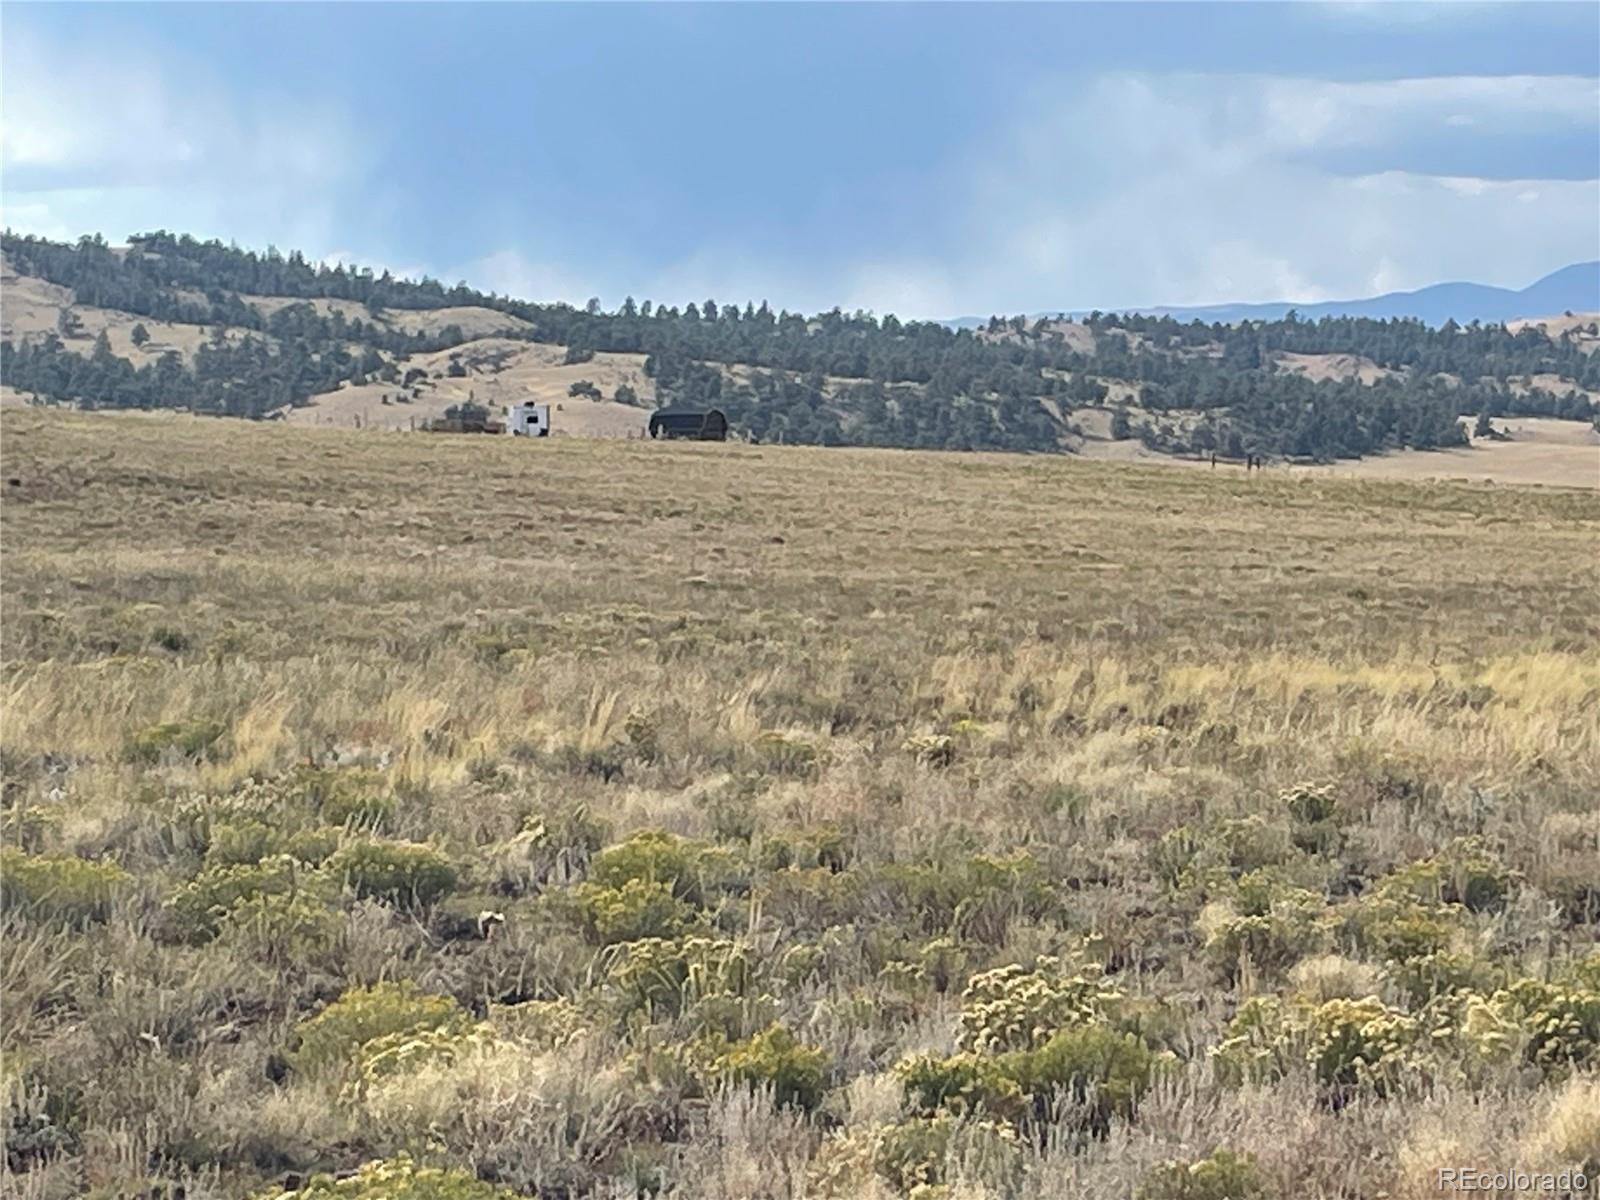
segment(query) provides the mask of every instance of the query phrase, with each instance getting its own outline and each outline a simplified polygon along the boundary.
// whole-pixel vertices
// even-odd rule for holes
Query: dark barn
[[[729,425],[724,414],[718,409],[705,410],[673,409],[659,409],[651,415],[648,428],[650,437],[726,441]]]

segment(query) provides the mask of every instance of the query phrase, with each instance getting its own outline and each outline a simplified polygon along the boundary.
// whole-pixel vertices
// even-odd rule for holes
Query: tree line
[[[162,320],[211,326],[214,335],[188,365],[172,353],[138,367],[101,345],[82,355],[58,335],[4,348],[7,382],[46,398],[128,407],[176,406],[229,415],[261,416],[349,381],[399,380],[398,360],[466,342],[458,326],[428,336],[397,330],[383,313],[473,304],[525,320],[529,339],[566,346],[568,362],[584,362],[598,352],[640,353],[664,403],[721,406],[733,424],[763,439],[810,443],[1054,451],[1071,442],[1075,410],[1105,402],[1107,378],[1127,382],[1139,399],[1116,428],[1167,450],[1332,457],[1459,443],[1461,415],[1545,415],[1594,419],[1595,407],[1580,390],[1527,387],[1526,379],[1546,374],[1600,390],[1600,362],[1568,338],[1529,327],[1513,334],[1502,325],[1431,328],[1420,321],[1297,317],[1224,325],[1137,315],[1092,314],[1084,323],[1097,342],[1092,354],[1075,349],[1054,321],[996,318],[982,331],[839,310],[807,316],[760,305],[704,301],[679,307],[629,299],[616,308],[531,303],[455,285],[308,261],[301,254],[259,253],[160,231],[134,236],[123,251],[94,236],[70,245],[5,233],[3,247],[15,269],[72,289],[77,301]],[[1278,366],[1281,353],[1361,355],[1394,375],[1374,382],[1308,379]],[[367,319],[317,311],[315,299],[365,304]],[[257,294],[295,299],[267,315],[242,298]]]

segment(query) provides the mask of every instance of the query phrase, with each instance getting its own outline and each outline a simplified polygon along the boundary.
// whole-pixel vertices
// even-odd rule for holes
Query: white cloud
[[[546,302],[564,301],[579,306],[596,293],[593,278],[551,263],[533,260],[518,250],[506,248],[461,265],[447,273],[443,281],[448,285],[462,278],[479,291],[498,293],[516,298]]]
[[[965,234],[936,259],[866,263],[851,274],[860,305],[882,309],[902,298],[921,298],[920,280],[938,279],[938,295],[967,297],[953,308],[919,309],[918,315],[1281,299],[1305,301],[1356,296],[1457,278],[1521,286],[1543,271],[1600,254],[1600,186],[1595,179],[1500,180],[1389,170],[1351,176],[1318,162],[1327,152],[1387,146],[1402,160],[1407,140],[1453,116],[1502,127],[1508,116],[1549,122],[1595,120],[1600,85],[1586,78],[1447,78],[1348,83],[1264,76],[1105,76],[1077,95],[1033,97],[1009,136],[952,172],[948,191],[964,210]]]
[[[1342,153],[1377,151],[1379,161],[1407,163],[1418,141],[1440,127],[1484,133],[1596,121],[1600,83],[1583,77],[1445,77],[1353,82],[1263,76],[1101,75],[1080,91],[1031,94],[1008,130],[968,153],[941,181],[953,236],[915,255],[902,251],[853,261],[820,254],[808,259],[777,230],[764,246],[714,237],[665,269],[643,275],[628,265],[587,260],[583,286],[554,253],[535,256],[539,265],[499,276],[501,289],[535,297],[600,295],[610,305],[625,291],[670,302],[754,297],[809,311],[835,306],[924,317],[1057,309],[1284,299],[1311,302],[1421,287],[1447,278],[1522,286],[1546,270],[1600,255],[1600,185],[1594,180],[1508,180],[1391,169],[1354,173],[1324,160]]]
[[[826,247],[810,246],[781,226],[737,235],[709,228],[694,250],[665,265],[626,257],[616,245],[526,241],[519,207],[502,197],[508,215],[474,230],[495,250],[432,275],[528,299],[619,302],[626,293],[666,302],[763,300],[791,309],[858,308],[915,316],[1276,299],[1310,301],[1422,286],[1448,277],[1517,285],[1574,260],[1600,257],[1597,179],[1503,179],[1420,171],[1416,151],[1437,131],[1493,154],[1528,133],[1593,129],[1600,106],[1600,84],[1590,77],[1462,76],[1354,82],[1258,76],[1120,74],[1036,89],[1008,123],[928,182],[945,211],[877,255],[848,249],[871,220]],[[385,180],[375,178],[373,143],[332,101],[251,93],[169,69],[133,50],[54,45],[7,30],[0,142],[6,224],[57,239],[97,230],[111,236],[160,227],[372,265],[386,247],[360,245],[385,213]]]
[[[158,227],[255,243],[276,242],[315,253],[335,240],[338,194],[361,179],[369,159],[337,106],[285,95],[240,96],[191,73],[179,73],[125,48],[113,53],[82,44],[67,47],[8,30],[2,88],[5,116],[0,141],[7,222],[21,231],[55,237],[97,231],[112,237]]]

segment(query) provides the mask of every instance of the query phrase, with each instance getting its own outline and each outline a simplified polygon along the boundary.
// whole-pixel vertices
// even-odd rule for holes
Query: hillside
[[[213,414],[407,429],[458,406],[532,397],[561,406],[556,428],[567,433],[637,435],[653,405],[674,403],[721,406],[739,432],[766,442],[1074,452],[1093,442],[1136,442],[1154,454],[1327,460],[1468,444],[1460,419],[1519,417],[1593,421],[1600,396],[1600,324],[1580,321],[1433,328],[1420,321],[1328,318],[1202,324],[1167,317],[1095,314],[1082,320],[993,319],[975,331],[836,311],[811,316],[707,301],[680,308],[628,301],[615,311],[535,303],[365,271],[310,265],[298,254],[254,253],[162,233],[134,237],[124,249],[90,238],[71,246],[9,235],[4,239],[4,381],[8,396],[109,408],[179,408]]]
[[[1558,1171],[1592,1153],[1600,1048],[1599,495],[1565,491],[1177,470],[1029,456],[558,439],[406,437],[189,416],[8,409],[2,420],[0,899],[7,1196],[260,1200],[312,1180],[302,1200],[754,1200],[1433,1198],[1441,1161]]]

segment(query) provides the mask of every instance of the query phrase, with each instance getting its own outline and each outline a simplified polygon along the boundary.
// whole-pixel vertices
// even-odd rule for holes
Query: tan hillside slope
[[[1315,354],[1282,352],[1275,357],[1278,368],[1283,371],[1302,375],[1314,381],[1358,379],[1363,384],[1372,384],[1381,379],[1396,376],[1402,373],[1378,365],[1365,356],[1345,353]]]
[[[654,383],[643,372],[644,355],[598,353],[588,362],[567,364],[565,347],[488,336],[448,350],[396,360],[402,376],[418,369],[425,374],[408,387],[392,383],[370,383],[318,395],[310,406],[291,410],[286,417],[293,424],[408,429],[442,415],[449,407],[473,401],[496,411],[508,403],[527,400],[551,404],[553,433],[583,436],[636,436],[643,433],[655,401]],[[601,390],[603,401],[571,396],[570,387],[585,380]],[[636,406],[613,402],[621,386],[633,387],[639,402]],[[465,374],[451,375],[452,362],[459,363]]]
[[[212,326],[199,323],[176,323],[78,303],[71,290],[18,272],[0,255],[0,337],[23,342],[58,331],[61,311],[69,310],[81,325],[78,333],[66,341],[85,354],[101,331],[107,332],[114,353],[139,365],[173,349],[188,359],[212,334]],[[357,301],[329,298],[310,299],[242,294],[238,298],[265,317],[291,305],[308,304],[321,316],[341,315],[348,321],[374,322],[400,332],[436,336],[450,326],[458,327],[467,340],[530,330],[531,323],[519,317],[479,306],[456,306],[425,310],[379,309],[376,314]],[[143,323],[151,339],[142,349],[135,347],[131,337],[134,326]],[[271,342],[268,334],[232,327],[226,333],[234,341],[248,333]],[[183,293],[190,301],[205,303],[201,293]]]
[[[1543,329],[1549,336],[1558,338],[1564,333],[1571,334],[1580,349],[1590,354],[1600,348],[1600,332],[1589,332],[1591,325],[1600,330],[1600,312],[1581,312],[1557,316],[1520,319],[1507,322],[1507,328],[1514,333],[1529,327]]]
[[[1343,460],[1323,466],[1288,468],[1292,471],[1394,480],[1458,480],[1600,489],[1600,432],[1587,422],[1542,418],[1498,418],[1494,423],[1501,437],[1473,439],[1471,447],[1427,451],[1398,451],[1357,460]]]
[[[34,277],[15,274],[7,263],[0,270],[0,339],[24,342],[59,332],[61,313],[66,309],[78,320],[78,332],[62,340],[75,352],[88,355],[99,333],[106,332],[113,353],[138,365],[153,361],[168,351],[176,351],[187,361],[211,335],[211,328],[202,325],[170,323],[117,310],[77,304],[70,290]],[[135,347],[131,331],[142,323],[151,338],[142,348]],[[227,331],[231,340],[238,340],[246,331],[234,329]]]

